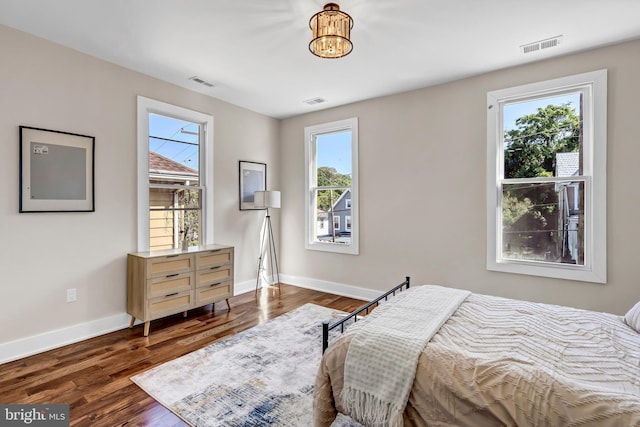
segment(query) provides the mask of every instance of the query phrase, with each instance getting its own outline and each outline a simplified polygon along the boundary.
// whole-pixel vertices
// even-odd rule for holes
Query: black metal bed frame
[[[406,275],[405,281],[373,300],[357,309],[341,319],[332,323],[329,321],[323,321],[322,326],[322,353],[324,353],[328,346],[329,335],[329,331],[334,329],[340,326],[341,330],[341,333],[344,332],[344,323],[353,318],[353,322],[357,322],[359,313],[366,312],[367,315],[374,304],[377,307],[380,301],[384,299],[386,301],[390,295],[394,295],[404,289],[402,288],[409,289],[410,285],[410,277]]]

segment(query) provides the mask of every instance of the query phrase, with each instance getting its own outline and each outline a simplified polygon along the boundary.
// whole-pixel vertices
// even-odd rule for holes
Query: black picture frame
[[[264,208],[256,208],[254,202],[254,193],[257,191],[265,191],[266,187],[267,167],[266,163],[262,163],[249,161],[245,161],[239,160],[239,210],[264,210]]]
[[[24,126],[19,126],[19,156],[20,160],[19,177],[19,213],[44,212],[95,212],[95,167],[95,137],[68,132]]]

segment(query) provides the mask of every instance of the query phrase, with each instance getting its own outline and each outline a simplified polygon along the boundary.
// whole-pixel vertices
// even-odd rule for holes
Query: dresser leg
[[[230,305],[229,300],[227,297],[226,302],[227,305],[229,312],[231,308]]]
[[[183,313],[183,317],[186,318],[188,313],[188,311],[184,311]]]
[[[144,325],[144,335],[145,337],[149,335],[150,323],[150,321],[146,321]]]
[[[135,321],[135,317],[133,316],[131,316],[131,320],[129,326],[129,328],[133,328]]]

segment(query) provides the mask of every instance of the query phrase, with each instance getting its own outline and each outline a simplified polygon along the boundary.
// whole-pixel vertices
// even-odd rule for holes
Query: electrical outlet
[[[75,302],[77,299],[77,292],[76,288],[71,288],[66,290],[66,301],[69,302]]]

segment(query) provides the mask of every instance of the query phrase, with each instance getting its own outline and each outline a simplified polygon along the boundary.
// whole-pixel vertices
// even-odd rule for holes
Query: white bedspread
[[[401,427],[403,423],[403,414],[415,376],[418,359],[425,346],[471,292],[438,286],[419,286],[397,294],[394,298],[394,303],[378,307],[362,322],[354,336],[345,361],[344,382],[342,400],[352,417],[365,425],[373,427]]]

